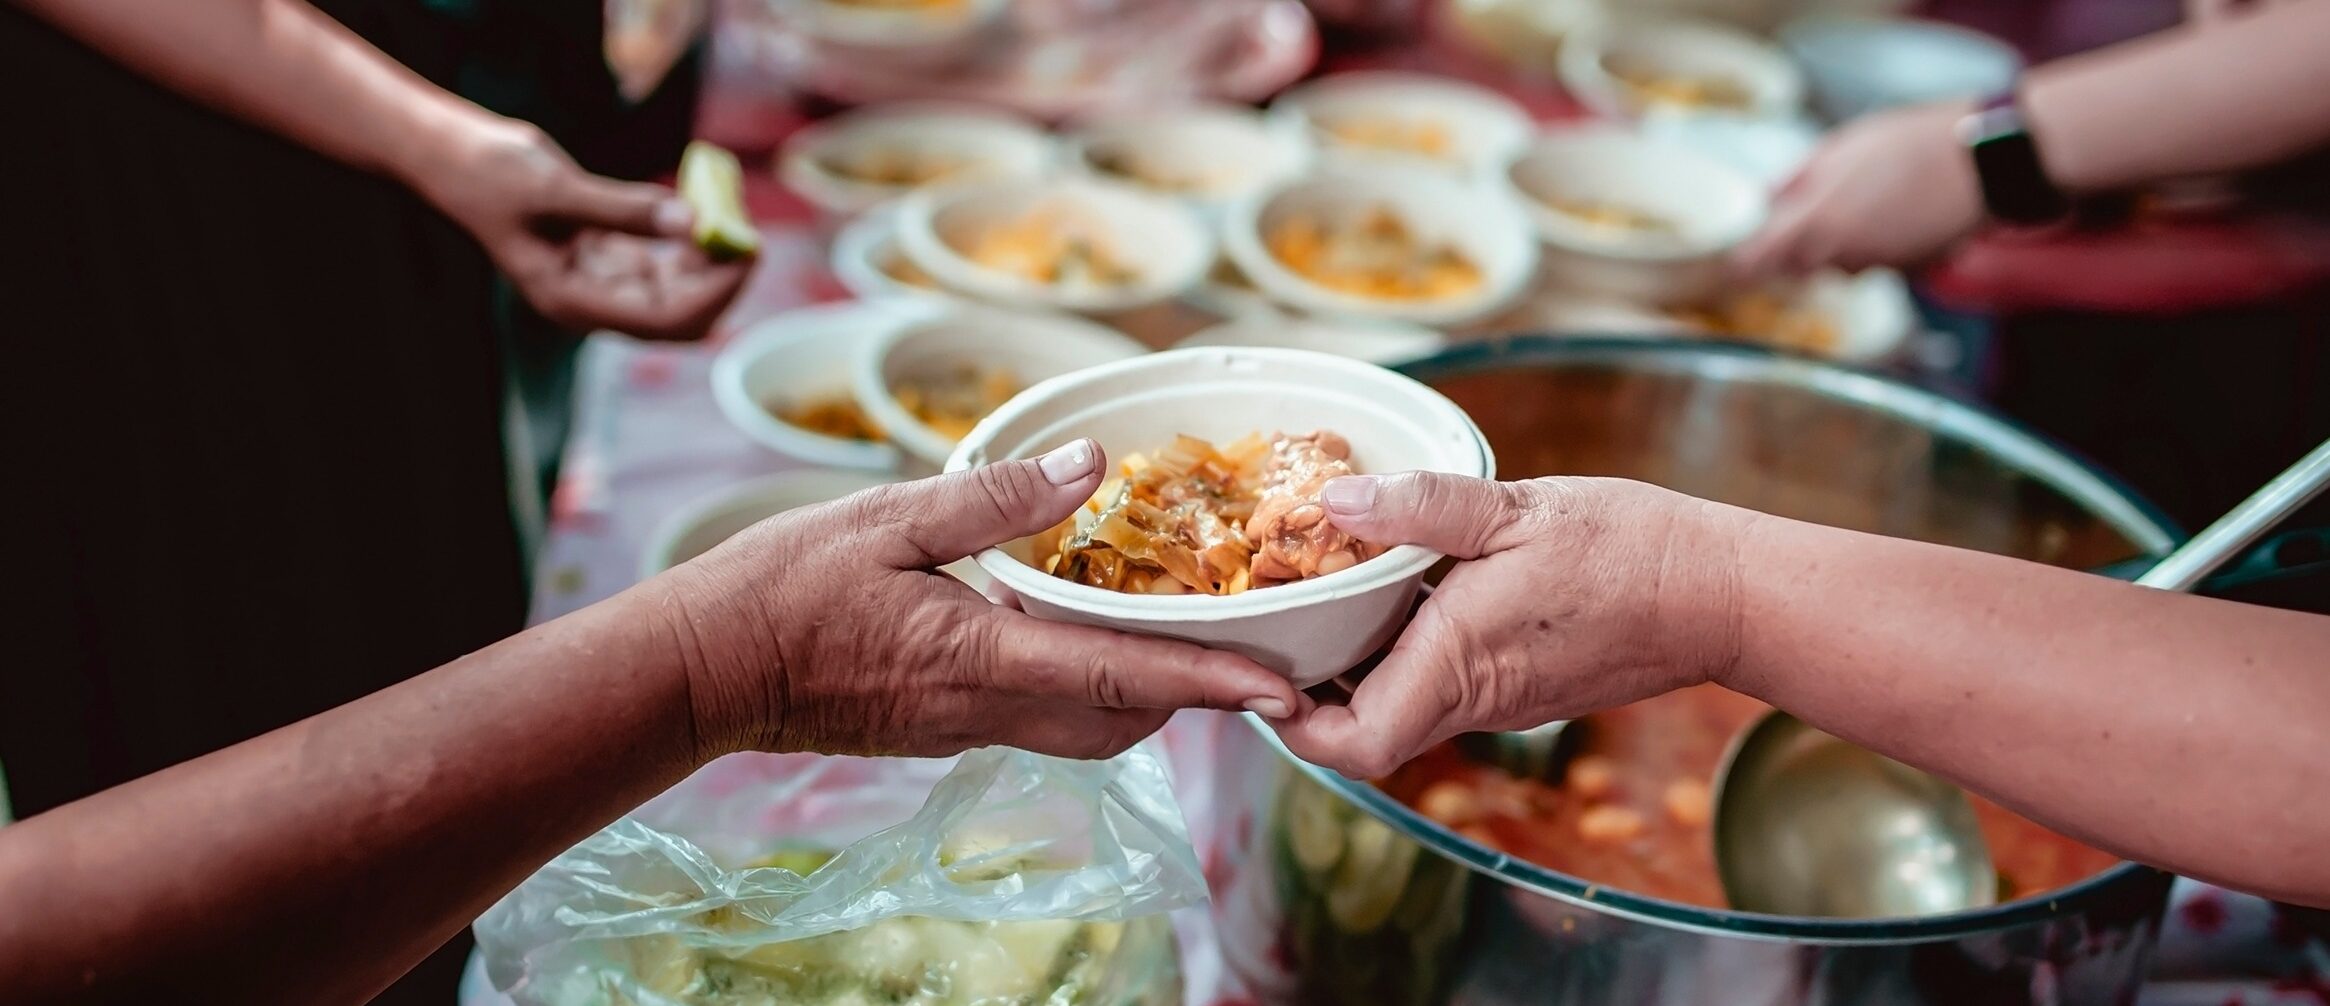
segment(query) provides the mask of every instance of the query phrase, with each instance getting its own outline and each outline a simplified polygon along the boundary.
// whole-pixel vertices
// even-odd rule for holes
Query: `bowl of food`
[[[1226,347],[1274,347],[1328,353],[1382,365],[1391,365],[1432,355],[1447,345],[1447,337],[1438,331],[1421,326],[1378,320],[1323,319],[1253,314],[1208,327],[1179,342],[1175,348]]]
[[[1765,345],[1852,364],[1879,364],[1900,354],[1917,328],[1916,309],[1903,276],[1891,269],[1875,268],[1855,273],[1827,270],[1798,279],[1731,292],[1703,307],[1674,311],[1675,317],[1696,332]]]
[[[900,326],[935,315],[936,306],[896,300],[852,302],[804,308],[778,315],[745,329],[723,347],[711,366],[714,401],[725,418],[754,442],[786,456],[821,465],[881,471],[895,470],[901,456],[858,402],[852,379],[861,346]]]
[[[830,249],[829,265],[839,282],[855,297],[865,301],[889,297],[951,299],[951,295],[907,256],[897,240],[897,208],[887,205],[866,212],[841,229]]]
[[[1587,30],[1563,48],[1558,67],[1563,85],[1582,103],[1602,117],[1639,118],[1649,114],[1704,114],[1783,118],[1797,113],[1803,104],[1805,84],[1800,69],[1777,48],[1749,34],[1716,24],[1674,17],[1633,17],[1615,19]]]
[[[854,58],[904,66],[926,66],[967,55],[980,32],[995,22],[1008,6],[1008,0],[794,0],[785,9],[794,23],[832,58]]]
[[[1056,376],[1141,355],[1146,348],[1117,331],[1072,317],[1030,314],[964,306],[895,326],[857,345],[850,378],[852,392],[865,413],[910,458],[938,470],[977,423],[1030,385]]]
[[[1270,115],[1289,129],[1310,136],[1325,157],[1344,162],[1394,163],[1474,174],[1492,174],[1525,144],[1535,125],[1524,109],[1499,93],[1450,78],[1399,71],[1368,71],[1329,75],[1288,91],[1270,105]]]
[[[897,481],[895,476],[863,471],[813,468],[768,475],[721,488],[672,513],[656,527],[642,556],[639,577],[643,580],[701,555],[762,520],[798,508],[836,500],[861,491]],[[941,570],[980,590],[991,581],[975,563],[965,559],[945,566]]]
[[[932,183],[979,177],[1021,177],[1038,175],[1052,168],[1057,148],[1038,126],[1003,111],[976,105],[935,102],[918,102],[871,106],[834,117],[801,129],[787,141],[777,163],[781,180],[817,208],[836,217],[852,216]]]
[[[1318,315],[1391,319],[1432,326],[1456,325],[1486,317],[1511,303],[1526,287],[1538,262],[1538,247],[1521,213],[1506,194],[1437,173],[1409,168],[1379,166],[1326,170],[1247,198],[1229,212],[1223,231],[1223,248],[1237,269],[1267,297]]]
[[[1197,283],[1214,259],[1214,242],[1194,212],[1177,202],[1128,185],[1087,178],[1057,177],[1029,179],[1000,179],[931,188],[912,195],[902,205],[898,237],[906,256],[943,286],[980,300],[1016,307],[1105,314],[1132,311],[1173,298]]]
[[[980,422],[947,461],[948,471],[1036,455],[1084,437],[1094,438],[1110,459],[1111,471],[1089,506],[1055,529],[982,551],[976,561],[1038,617],[1178,638],[1241,653],[1307,687],[1354,667],[1396,634],[1436,553],[1412,544],[1383,549],[1351,539],[1325,520],[1319,490],[1337,474],[1431,470],[1475,477],[1494,476],[1494,459],[1470,419],[1438,393],[1384,368],[1338,356],[1287,349],[1220,347],[1176,350],[1087,369],[1037,384]]]
[[[1507,180],[1545,247],[1544,271],[1553,285],[1656,304],[1692,303],[1713,296],[1726,280],[1725,256],[1763,225],[1769,198],[1750,176],[1683,145],[1650,140],[1616,127],[1589,127],[1555,132],[1539,139],[1508,169]]]
[[[1248,108],[1196,103],[1098,118],[1073,130],[1067,142],[1069,162],[1085,172],[1209,208],[1299,174],[1308,167],[1312,150],[1300,133],[1269,122]]]

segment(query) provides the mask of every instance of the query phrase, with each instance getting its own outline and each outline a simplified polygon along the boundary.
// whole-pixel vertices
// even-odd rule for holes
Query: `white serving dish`
[[[1447,77],[1400,71],[1364,71],[1328,75],[1287,91],[1270,105],[1271,118],[1311,139],[1325,159],[1342,163],[1372,164],[1387,163],[1481,176],[1492,175],[1524,145],[1536,125],[1523,108],[1495,91]],[[1449,147],[1442,157],[1347,142],[1335,136],[1335,123],[1354,120],[1439,127]]]
[[[1127,185],[1079,176],[980,180],[919,190],[901,204],[897,235],[905,255],[943,286],[965,296],[1010,307],[1113,315],[1152,306],[1181,294],[1199,282],[1216,253],[1212,235],[1192,210],[1177,202]],[[1031,214],[1056,212],[1065,226],[1077,227],[1135,274],[1127,283],[1071,285],[1043,283],[974,261],[968,250],[984,229],[1009,225]]]
[[[714,360],[710,376],[715,403],[724,417],[748,438],[775,452],[820,465],[883,471],[894,470],[901,459],[898,450],[889,444],[830,437],[780,421],[767,407],[772,400],[788,402],[854,396],[853,372],[862,346],[901,326],[939,310],[939,306],[912,301],[850,302],[804,308],[781,314],[750,326],[723,346]]]
[[[911,149],[965,162],[947,181],[987,177],[1025,177],[1043,174],[1055,165],[1056,143],[1035,124],[1002,110],[972,104],[941,102],[908,102],[864,107],[805,127],[788,138],[777,160],[778,177],[789,187],[831,218],[847,218],[908,194],[918,186],[877,183],[855,178],[831,167],[835,158],[851,158],[888,148]]]
[[[1727,255],[1756,232],[1766,218],[1770,198],[1754,178],[1684,145],[1651,140],[1614,126],[1591,126],[1549,133],[1531,146],[1507,171],[1507,183],[1545,245],[1543,271],[1553,284],[1579,292],[1658,305],[1689,304],[1716,294],[1727,280]],[[1549,200],[1620,206],[1658,218],[1674,228],[1670,234],[1598,226],[1551,206]]]
[[[907,380],[944,377],[965,368],[1000,368],[1027,385],[1085,368],[1143,355],[1147,348],[1115,330],[1073,317],[1024,313],[962,305],[890,328],[875,337],[858,342],[850,371],[850,388],[864,411],[908,457],[914,471],[938,471],[957,447],[953,439],[923,424],[897,401],[890,389]]]

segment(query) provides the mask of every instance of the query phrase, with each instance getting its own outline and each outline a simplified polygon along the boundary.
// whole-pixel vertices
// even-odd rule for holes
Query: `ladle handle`
[[[2177,592],[2188,592],[2211,572],[2323,492],[2330,483],[2330,441],[2326,441],[2133,582],[2138,585]]]

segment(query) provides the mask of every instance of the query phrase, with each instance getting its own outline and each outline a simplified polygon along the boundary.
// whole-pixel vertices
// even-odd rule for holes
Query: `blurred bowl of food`
[[[1556,67],[1561,46],[1573,35],[1598,23],[1607,15],[1601,0],[1455,0],[1445,6],[1443,16],[1455,35],[1471,46],[1487,52],[1512,65],[1530,70],[1544,70]]]
[[[1387,366],[1430,356],[1446,346],[1447,336],[1427,327],[1380,320],[1325,319],[1251,314],[1203,329],[1178,342],[1175,348],[1226,347],[1285,348],[1327,353]]]
[[[2009,44],[1971,29],[1920,19],[1827,14],[1803,18],[1786,24],[1778,34],[1781,45],[1804,67],[1816,108],[1829,119],[1840,122],[1882,108],[1993,94],[2011,86],[2023,66],[2019,54]]]
[[[1192,203],[1202,209],[1213,208],[1304,172],[1311,159],[1311,148],[1304,137],[1242,106],[1191,104],[1104,116],[1074,128],[1067,141],[1069,163],[1091,174]]]
[[[1008,0],[779,0],[788,21],[797,25],[827,59],[852,59],[908,67],[927,67],[968,55],[982,30],[994,24],[1009,5]]]
[[[842,286],[855,297],[864,300],[892,297],[950,299],[951,295],[906,255],[897,240],[898,213],[895,206],[885,205],[869,210],[842,228],[831,246],[829,265]]]
[[[1697,302],[1715,294],[1726,280],[1726,255],[1762,226],[1769,203],[1764,190],[1749,176],[1682,145],[1649,140],[1620,128],[1598,126],[1559,131],[1540,138],[1508,169],[1507,180],[1545,247],[1543,267],[1551,283],[1579,291],[1662,305]]]
[[[1052,167],[1057,152],[1054,142],[1039,127],[1010,113],[977,105],[937,102],[916,102],[871,106],[839,115],[804,128],[787,140],[778,160],[779,179],[821,211],[836,217],[852,216],[932,183],[982,177],[1023,177],[1039,175]]]
[[[1782,118],[1796,113],[1803,103],[1805,85],[1802,73],[1778,48],[1752,35],[1713,23],[1674,17],[1637,16],[1616,18],[1580,32],[1563,50],[1559,60],[1559,78],[1572,95],[1599,115],[1626,120],[1651,114],[1705,114]]]
[[[883,471],[895,469],[901,456],[860,406],[854,391],[853,372],[861,346],[913,320],[934,316],[939,307],[914,301],[851,302],[804,308],[781,314],[746,328],[719,350],[710,372],[714,401],[724,417],[751,440],[780,454],[821,465]]]
[[[943,466],[959,442],[980,420],[1031,385],[1055,376],[1140,355],[1147,349],[1118,331],[1073,317],[1022,313],[966,305],[938,312],[892,327],[856,345],[849,386],[863,412],[910,458],[935,471]]]
[[[1430,470],[1490,478],[1495,463],[1472,420],[1436,392],[1382,367],[1333,355],[1284,349],[1220,347],[1175,350],[1083,370],[1037,384],[983,420],[948,459],[948,471],[1041,454],[1085,436],[1096,440],[1112,461],[1112,472],[1089,507],[1058,528],[981,552],[976,561],[1038,617],[1178,638],[1242,653],[1306,687],[1354,667],[1397,632],[1436,553],[1413,545],[1381,550],[1352,541],[1328,523],[1317,490],[1336,474]]]
[[[1874,268],[1855,273],[1827,270],[1805,277],[1730,293],[1703,308],[1673,312],[1697,333],[1756,343],[1865,367],[1891,361],[1902,353],[1919,326],[1916,309],[1905,279],[1892,269]]]
[[[1285,128],[1308,136],[1325,158],[1346,163],[1389,163],[1476,175],[1492,174],[1526,143],[1535,126],[1525,110],[1498,92],[1449,78],[1401,71],[1365,71],[1330,75],[1289,90],[1271,104],[1269,114]]]
[[[1505,193],[1428,170],[1380,165],[1325,170],[1247,198],[1228,212],[1223,227],[1223,248],[1237,269],[1268,298],[1323,316],[1389,319],[1433,326],[1457,325],[1489,316],[1508,305],[1524,291],[1538,263],[1538,245],[1519,209]]]
[[[1171,299],[1195,285],[1215,259],[1213,236],[1189,207],[1131,186],[1088,177],[985,180],[930,188],[911,195],[901,206],[898,237],[906,256],[944,287],[968,296],[1013,307],[1105,314],[1131,311]]]

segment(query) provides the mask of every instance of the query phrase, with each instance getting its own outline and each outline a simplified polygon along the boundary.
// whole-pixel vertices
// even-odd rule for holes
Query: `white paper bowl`
[[[883,205],[868,211],[844,227],[835,238],[830,253],[830,266],[842,286],[855,297],[864,300],[887,298],[926,299],[951,302],[956,299],[933,280],[929,286],[919,285],[900,278],[890,271],[894,264],[903,263],[911,267],[896,237],[897,213],[895,206]]]
[[[1904,278],[1894,270],[1874,267],[1852,275],[1832,269],[1808,277],[1796,303],[1827,315],[1838,331],[1839,341],[1827,355],[1842,362],[1866,365],[1887,361],[1901,354],[1919,324],[1914,302]]]
[[[1169,351],[1079,372],[1033,386],[982,422],[947,461],[950,472],[987,463],[1035,456],[1081,437],[1094,437],[1112,459],[1157,449],[1183,433],[1223,444],[1252,432],[1331,430],[1349,439],[1356,469],[1364,473],[1430,470],[1492,478],[1495,464],[1484,437],[1464,413],[1439,393],[1387,369],[1331,355],[1282,349],[1210,348]],[[1403,624],[1423,574],[1441,556],[1417,546],[1401,546],[1342,572],[1230,596],[1123,594],[1057,579],[1028,564],[1031,541],[1024,539],[983,551],[975,558],[987,573],[1016,592],[1024,609],[1037,617],[1177,638],[1241,653],[1307,687],[1354,667],[1388,641]]]
[[[1599,115],[1612,118],[1636,118],[1649,114],[1720,114],[1783,118],[1796,113],[1803,104],[1805,84],[1801,70],[1777,48],[1749,34],[1716,24],[1679,17],[1620,17],[1583,31],[1563,48],[1558,69],[1563,85],[1582,103]],[[1611,61],[1628,61],[1660,73],[1695,76],[1721,76],[1739,83],[1749,94],[1749,108],[1742,111],[1693,109],[1649,102],[1608,71]]]
[[[1394,322],[1304,318],[1255,315],[1239,318],[1201,330],[1178,343],[1175,348],[1228,347],[1284,348],[1326,353],[1386,366],[1426,357],[1447,346],[1447,336],[1428,328]]]
[[[854,395],[853,374],[861,346],[937,309],[911,300],[833,304],[800,309],[775,316],[745,329],[721,349],[710,370],[714,399],[723,416],[750,439],[778,453],[820,465],[886,471],[896,468],[901,456],[894,446],[825,436],[782,422],[766,408],[769,401],[791,402]]]
[[[856,156],[895,146],[964,159],[965,167],[947,177],[949,182],[982,177],[1024,177],[1038,175],[1052,168],[1057,152],[1053,141],[1035,125],[1003,111],[976,105],[935,102],[918,102],[872,106],[839,115],[804,128],[787,140],[777,163],[780,180],[820,210],[834,217],[850,217],[913,191],[914,187],[867,182],[832,170],[831,158]]]
[[[638,577],[643,580],[697,557],[758,522],[796,508],[832,501],[861,491],[897,481],[895,477],[873,473],[830,469],[809,469],[769,475],[722,488],[673,513],[657,525],[643,554]],[[968,558],[941,569],[976,589],[984,590],[991,579]]]
[[[1111,363],[1147,353],[1146,348],[1115,330],[1068,316],[1027,314],[965,305],[891,328],[856,345],[849,376],[850,388],[863,410],[911,460],[922,462],[917,470],[938,471],[956,449],[956,441],[923,424],[898,403],[890,389],[907,380],[945,377],[966,367],[1007,369],[1024,386],[1092,366]]]
[[[1552,283],[1575,291],[1663,305],[1690,303],[1715,295],[1726,279],[1725,255],[1755,233],[1767,216],[1768,196],[1752,177],[1683,145],[1649,140],[1613,127],[1589,127],[1552,133],[1538,140],[1506,172],[1515,200],[1527,213],[1545,247],[1544,270]],[[1675,234],[1652,234],[1598,227],[1547,205],[1548,198],[1622,206],[1663,219],[1677,228]]]
[[[908,257],[945,287],[970,297],[1012,307],[1110,314],[1151,306],[1181,294],[1200,281],[1216,254],[1212,237],[1193,211],[1177,202],[1125,185],[1088,178],[1055,177],[1027,179],[994,179],[922,189],[901,204],[898,238]],[[1136,275],[1127,283],[1073,286],[1042,283],[977,263],[965,251],[987,228],[1007,226],[1029,214],[1054,209],[1083,227]]]
[[[1303,136],[1243,107],[1199,104],[1108,116],[1077,128],[1068,136],[1066,160],[1078,169],[1104,179],[1138,187],[1165,197],[1188,201],[1202,211],[1217,210],[1226,203],[1304,172],[1313,152]],[[1120,157],[1167,179],[1202,180],[1203,185],[1158,185],[1153,180],[1112,171],[1109,160]]]
[[[1511,304],[1525,290],[1538,264],[1538,247],[1526,218],[1507,193],[1420,169],[1377,166],[1366,168],[1328,169],[1246,199],[1231,210],[1223,225],[1223,251],[1265,296],[1313,314],[1335,317],[1388,319],[1438,327],[1462,324],[1484,318]],[[1318,285],[1287,268],[1266,247],[1266,234],[1278,223],[1296,214],[1353,220],[1380,206],[1390,209],[1423,243],[1451,245],[1481,269],[1483,283],[1469,295],[1433,300],[1392,300],[1358,296]]]
[[[1830,119],[1841,121],[1883,108],[1991,94],[2010,86],[2022,67],[2021,58],[2011,46],[1982,33],[1944,23],[1904,18],[1817,14],[1785,25],[1778,34],[1782,45],[1805,69],[1817,109]]]
[[[1008,0],[967,0],[950,8],[934,10],[888,9],[824,0],[803,0],[795,5],[803,31],[835,53],[859,50],[872,59],[929,61],[957,54],[975,31],[990,25],[1008,5]]]
[[[1270,117],[1309,137],[1325,159],[1343,163],[1374,164],[1387,163],[1479,175],[1493,174],[1528,141],[1535,123],[1521,107],[1499,93],[1450,78],[1399,71],[1366,71],[1330,75],[1287,91],[1270,105]],[[1353,144],[1337,139],[1332,130],[1333,123],[1351,120],[1386,121],[1404,124],[1435,124],[1445,131],[1451,149],[1445,158]]]

